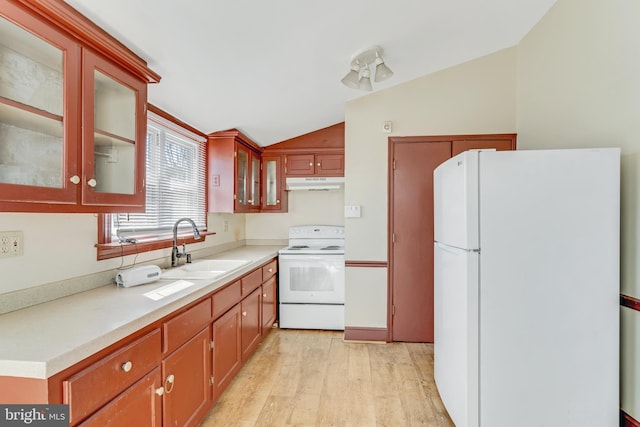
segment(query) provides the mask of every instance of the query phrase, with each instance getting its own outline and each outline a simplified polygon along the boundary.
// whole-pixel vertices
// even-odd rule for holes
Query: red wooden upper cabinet
[[[0,179],[0,209],[4,211],[37,212],[129,212],[144,211],[145,138],[147,82],[159,81],[159,77],[146,68],[146,63],[104,33],[94,31],[97,27],[65,4],[51,9],[26,2],[20,3],[0,0],[0,82]]]
[[[212,133],[208,135],[208,169],[207,173],[208,179],[209,205],[208,212],[259,212],[261,203],[261,156],[262,148],[236,129]]]

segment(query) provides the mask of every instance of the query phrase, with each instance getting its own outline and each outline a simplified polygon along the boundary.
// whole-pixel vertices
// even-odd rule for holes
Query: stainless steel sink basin
[[[212,259],[210,260],[204,260],[196,261],[190,264],[186,264],[180,267],[170,269],[166,270],[162,273],[161,278],[166,279],[185,279],[189,280],[208,279],[214,279],[249,262],[245,260],[234,260]]]

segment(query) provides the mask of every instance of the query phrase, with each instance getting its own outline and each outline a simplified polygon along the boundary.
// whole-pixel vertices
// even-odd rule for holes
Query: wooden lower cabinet
[[[210,374],[210,348],[209,327],[207,326],[196,335],[162,361],[162,372],[164,392],[163,403],[163,426],[187,426],[198,425],[201,419],[208,409],[208,403],[211,399]]]
[[[231,309],[213,323],[212,328],[213,344],[213,396],[214,400],[218,398],[222,391],[226,388],[240,368],[242,363],[241,336],[241,308],[239,303]]]
[[[276,287],[277,259],[273,258],[233,282],[220,287],[209,295],[184,307],[123,339],[121,344],[116,344],[49,378],[35,381],[29,378],[0,377],[0,396],[10,396],[2,390],[10,389],[14,391],[5,403],[64,403],[70,405],[70,426],[108,427],[127,427],[196,426],[200,424],[217,399],[256,349],[276,318]]]
[[[71,376],[62,382],[63,392],[63,403],[70,404],[70,421],[72,425],[77,424],[102,407],[120,398],[122,393],[128,393],[127,389],[159,365],[160,361],[161,335],[157,328],[106,356]]]
[[[243,364],[252,355],[260,342],[261,338],[261,288],[257,288],[241,302],[241,330],[242,360]]]
[[[277,305],[276,300],[276,277],[273,276],[262,285],[262,330],[263,336],[266,335],[275,322]]]
[[[83,427],[160,427],[162,423],[161,405],[162,397],[162,385],[160,368],[156,368],[89,418],[79,425]]]

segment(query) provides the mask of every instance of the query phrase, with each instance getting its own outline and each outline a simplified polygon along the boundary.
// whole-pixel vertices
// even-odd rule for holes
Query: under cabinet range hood
[[[307,191],[316,191],[339,190],[344,188],[345,177],[286,177],[286,191],[293,191],[303,190]]]

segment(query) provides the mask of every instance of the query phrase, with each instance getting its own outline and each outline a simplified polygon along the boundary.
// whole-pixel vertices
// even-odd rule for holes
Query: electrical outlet
[[[0,257],[6,257],[23,256],[23,231],[0,231]]]

